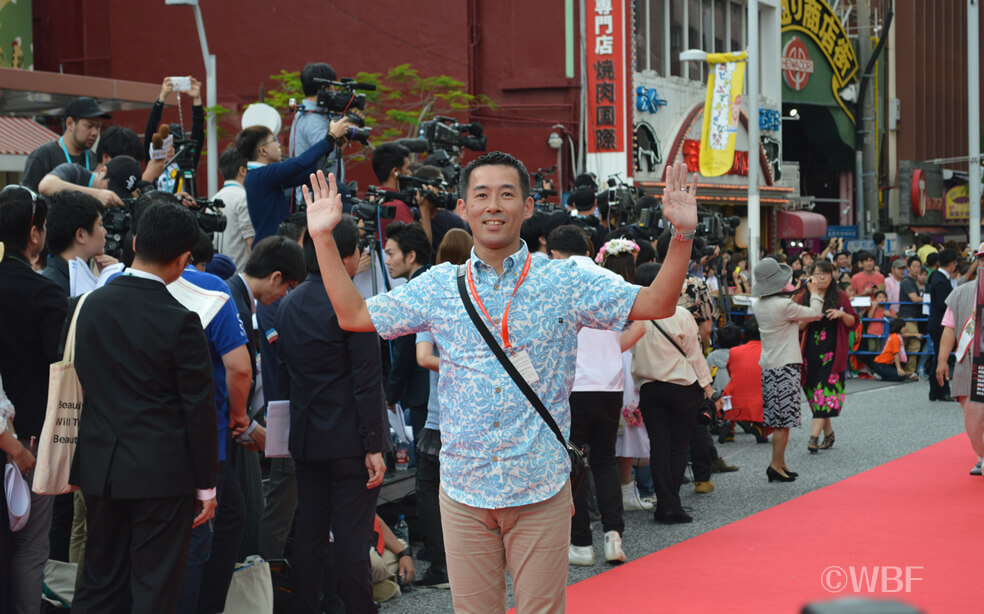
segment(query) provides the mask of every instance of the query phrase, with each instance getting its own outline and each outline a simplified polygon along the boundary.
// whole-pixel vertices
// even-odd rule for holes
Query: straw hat
[[[762,259],[754,268],[753,275],[754,280],[752,291],[752,297],[760,297],[772,295],[781,292],[792,277],[792,270],[788,265],[779,263],[774,259],[770,257]]]

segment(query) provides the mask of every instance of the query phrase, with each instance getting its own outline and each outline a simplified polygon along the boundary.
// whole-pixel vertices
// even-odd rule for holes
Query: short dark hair
[[[923,245],[927,245],[931,244],[931,238],[929,235],[925,234],[920,236],[920,244]]]
[[[857,258],[860,263],[866,260],[870,259],[874,260],[874,255],[871,253],[866,251],[862,251],[857,254]]]
[[[879,245],[885,240],[885,236],[884,233],[880,232],[875,232],[873,235],[873,241],[875,245]]]
[[[599,217],[603,222],[608,220],[610,209],[608,201],[608,195],[607,191],[604,191],[596,195],[596,204]]]
[[[405,160],[410,154],[409,149],[401,144],[391,142],[381,144],[375,148],[372,154],[372,165],[373,171],[379,182],[385,182],[394,168],[401,169]]]
[[[904,328],[906,323],[905,319],[901,318],[893,318],[890,323],[889,330],[890,334],[900,333]]]
[[[913,255],[908,258],[906,263],[907,269],[913,262],[917,261],[921,263],[919,264],[922,264],[921,260],[917,255]]]
[[[522,162],[510,154],[498,151],[494,151],[483,154],[471,162],[462,170],[460,183],[462,198],[467,199],[469,185],[472,172],[481,166],[500,165],[511,166],[518,172],[521,192],[524,200],[530,196],[530,177],[528,171]]]
[[[333,81],[337,80],[337,73],[331,65],[321,62],[313,62],[305,65],[300,72],[300,79],[304,95],[308,97],[316,95],[319,90],[328,85],[314,79],[324,79]]]
[[[235,180],[237,177],[241,168],[247,166],[248,159],[241,153],[237,147],[230,145],[221,154],[218,161],[219,169],[224,179],[227,181]]]
[[[103,208],[97,199],[85,193],[72,190],[63,190],[50,197],[50,207],[47,220],[47,236],[46,240],[48,251],[53,254],[60,254],[72,246],[76,232],[81,228],[91,233],[97,219],[101,216]]]
[[[939,254],[939,266],[944,267],[955,261],[957,261],[959,256],[955,250],[949,249],[943,249]],[[927,256],[927,262],[929,259]]]
[[[645,287],[650,286],[656,278],[661,268],[661,264],[656,262],[649,262],[637,267],[635,275],[635,284]]]
[[[741,342],[742,335],[741,330],[739,327],[733,324],[729,324],[717,330],[717,347],[724,349],[729,349],[738,346]]]
[[[385,234],[387,239],[396,242],[401,252],[406,255],[413,250],[417,263],[423,265],[431,262],[432,244],[419,223],[407,224],[397,221],[393,221],[386,227]]]
[[[440,168],[432,165],[425,164],[416,168],[413,172],[413,176],[419,178],[427,180],[440,179],[444,180],[444,175]]]
[[[145,157],[145,151],[139,136],[131,129],[121,126],[114,125],[101,132],[96,151],[96,159],[101,162],[104,155],[114,158],[123,155],[130,156],[139,161],[143,161]]]
[[[23,186],[12,184],[0,190],[0,241],[9,249],[21,252],[26,250],[31,227],[37,227],[40,231],[44,229],[48,209],[46,200],[31,190]]]
[[[552,250],[569,256],[574,255],[583,256],[591,251],[586,234],[579,226],[571,224],[567,224],[558,227],[551,231],[547,238],[547,247],[548,253]]]
[[[258,154],[258,150],[264,139],[274,136],[272,131],[267,126],[255,125],[242,130],[237,137],[236,142],[236,147],[243,156],[248,160],[255,160]]]
[[[332,231],[332,236],[340,257],[345,258],[355,253],[358,248],[359,230],[355,218],[349,215],[344,215]],[[305,234],[303,241],[303,253],[307,271],[311,274],[320,275],[320,267],[318,263],[316,250],[313,239],[309,234]]]
[[[932,252],[927,255],[926,260],[924,264],[930,268],[936,268],[937,265],[940,259],[940,254],[937,252]]]
[[[180,204],[177,198],[172,195],[158,192],[162,197],[148,207],[141,213],[135,233],[135,257],[153,264],[167,264],[172,262],[183,254],[193,250],[199,238],[200,230],[194,215],[190,210]],[[170,200],[163,198],[164,195],[171,196]]]
[[[574,190],[570,195],[568,199],[568,208],[572,206],[579,211],[590,211],[596,204],[595,194],[590,188],[582,187]]]
[[[744,322],[744,331],[746,342],[751,341],[760,340],[760,332],[757,320],[754,316],[748,316]]]
[[[296,242],[300,240],[307,228],[306,211],[297,211],[286,218],[279,226],[276,234],[280,236],[284,236],[293,240]]]
[[[244,269],[245,274],[255,278],[264,278],[274,272],[280,272],[285,282],[301,282],[306,276],[306,266],[302,249],[296,242],[282,236],[271,236],[265,238],[254,245]]]
[[[196,264],[208,264],[213,258],[215,254],[215,248],[209,235],[200,229],[198,241],[192,250],[191,257],[191,263]]]

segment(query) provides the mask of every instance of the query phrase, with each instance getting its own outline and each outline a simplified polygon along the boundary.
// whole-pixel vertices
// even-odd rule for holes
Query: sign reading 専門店
[[[783,32],[794,31],[801,32],[814,43],[823,55],[832,72],[831,89],[835,99],[853,120],[853,114],[842,99],[842,90],[853,82],[859,68],[858,60],[850,40],[838,17],[824,0],[782,0],[781,25]],[[804,88],[814,71],[815,61],[809,57],[808,49],[797,39],[791,39],[784,48],[783,63],[784,80],[791,89],[799,91]]]
[[[587,153],[606,153],[623,152],[626,140],[626,83],[624,51],[625,45],[625,13],[624,0],[587,0],[586,5],[587,128]]]

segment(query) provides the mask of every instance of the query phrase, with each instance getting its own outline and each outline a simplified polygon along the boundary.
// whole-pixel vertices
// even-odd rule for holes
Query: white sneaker
[[[641,499],[637,488],[634,484],[622,485],[623,505],[623,511],[648,511],[652,509],[653,505]]]
[[[604,546],[605,560],[610,564],[616,564],[625,562],[627,558],[622,548],[622,539],[618,532],[613,530],[605,533],[604,540]]]
[[[982,460],[978,460],[975,466],[970,471],[970,475],[977,476],[982,475]]]
[[[582,566],[590,566],[594,565],[594,551],[592,546],[585,546],[583,547],[572,545],[569,546],[569,562],[571,565]],[[606,538],[606,553],[607,551],[607,536]]]

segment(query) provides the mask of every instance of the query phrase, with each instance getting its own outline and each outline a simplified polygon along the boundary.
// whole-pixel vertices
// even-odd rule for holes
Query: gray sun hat
[[[790,281],[792,277],[792,269],[788,265],[779,263],[774,259],[768,256],[755,265],[753,273],[754,281],[752,289],[752,297],[759,297],[769,296],[781,292]]]

